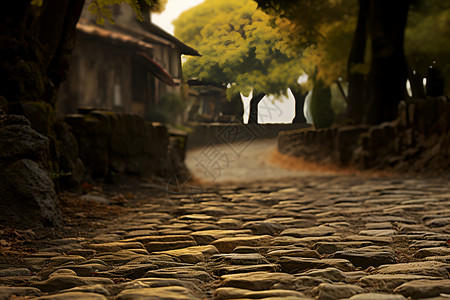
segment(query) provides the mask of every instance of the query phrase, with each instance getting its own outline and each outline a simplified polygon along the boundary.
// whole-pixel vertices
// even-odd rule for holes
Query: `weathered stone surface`
[[[178,286],[183,287],[197,294],[201,294],[201,289],[193,282],[189,280],[176,279],[172,278],[161,278],[149,277],[147,278],[142,278],[134,280],[133,281],[124,283],[120,285],[120,289],[124,290],[129,289],[151,288],[166,287]]]
[[[11,164],[1,172],[0,191],[0,208],[2,212],[0,216],[0,220],[11,225],[15,225],[23,227],[38,227],[43,225],[58,226],[61,222],[61,218],[59,209],[57,196],[53,188],[53,183],[49,177],[39,166],[36,162],[26,159],[22,159]],[[27,220],[25,224],[23,220]]]
[[[423,258],[433,256],[446,256],[450,255],[450,248],[448,247],[431,247],[429,248],[421,249],[417,251],[414,255],[414,257],[419,258]]]
[[[450,294],[450,279],[436,280],[429,280],[424,279],[420,280],[416,280],[405,283],[395,289],[394,292],[404,295],[406,297],[410,297],[414,299],[428,298],[440,296],[442,294]]]
[[[249,229],[251,230],[253,234],[260,235],[274,235],[286,229],[286,226],[282,224],[268,222],[256,221],[251,221],[253,222],[248,222],[243,224],[241,228],[244,229]]]
[[[212,277],[208,274],[204,268],[198,267],[173,267],[167,268],[147,272],[144,277],[163,278],[174,278],[186,280],[192,279],[196,279],[204,282],[208,282],[212,280]]]
[[[376,293],[365,293],[361,294],[358,294],[346,299],[341,299],[344,300],[406,300],[405,296],[399,295],[386,294]]]
[[[145,244],[145,248],[146,248],[148,252],[156,252],[176,249],[185,248],[198,245],[195,241],[186,240],[188,241],[183,241],[163,242],[150,242]]]
[[[367,268],[371,266],[376,267],[386,264],[391,264],[396,263],[396,257],[392,253],[388,252],[367,252],[345,251],[338,251],[331,256],[334,258],[341,258],[349,260],[355,267]]]
[[[375,288],[381,291],[390,291],[403,284],[404,283],[416,280],[425,279],[436,279],[438,278],[427,276],[416,275],[402,274],[392,274],[394,275],[386,274],[374,274],[372,275],[368,275],[363,277],[358,281],[360,285],[366,287]]]
[[[369,241],[356,241],[354,242],[319,242],[315,244],[314,243],[313,249],[315,249],[318,253],[323,254],[331,254],[335,252],[345,250],[349,248],[359,248],[367,246],[373,245],[373,243]]]
[[[252,233],[252,231],[247,229],[248,230],[206,230],[193,232],[191,235],[199,245],[207,245],[219,239],[226,237],[232,237],[238,235],[248,235]]]
[[[326,279],[335,282],[343,282],[346,280],[347,276],[342,271],[335,268],[329,267],[328,268],[322,269],[315,269],[309,270],[303,273],[300,273],[300,275],[305,276],[314,277],[318,277]]]
[[[112,280],[105,278],[86,277],[66,276],[56,276],[58,277],[53,277],[41,282],[34,283],[32,286],[37,288],[43,292],[55,292],[71,288],[78,286],[98,284],[115,284]]]
[[[29,276],[31,275],[31,271],[29,269],[25,268],[8,268],[6,269],[0,270],[0,277],[15,276]]]
[[[89,258],[94,256],[96,253],[96,251],[92,249],[72,249],[74,250],[70,250],[66,253],[69,255],[77,255],[81,256],[85,258]]]
[[[130,250],[122,250],[112,253],[108,253],[102,254],[97,257],[99,259],[105,263],[111,265],[122,265],[127,263],[133,260],[144,257],[144,255],[140,254],[136,254],[136,253]]]
[[[265,259],[265,257],[257,253],[231,253],[229,254],[217,254],[212,256],[211,258],[212,260],[217,262],[235,265],[249,265],[266,264],[270,263]]]
[[[285,230],[280,233],[281,236],[290,236],[299,238],[310,237],[318,237],[331,235],[335,233],[336,229],[326,226],[317,226],[319,227],[303,228],[290,228]]]
[[[346,297],[350,297],[356,294],[360,294],[364,292],[364,289],[358,286],[349,284],[336,284],[322,283],[310,292],[316,296],[318,300],[328,300],[341,299]]]
[[[79,264],[85,262],[86,260],[84,257],[76,255],[59,255],[61,256],[56,256],[49,258],[46,262],[52,266],[57,266],[68,263]]]
[[[297,289],[301,290],[305,290],[310,289],[316,287],[322,283],[331,283],[332,281],[325,279],[317,277],[309,276],[305,276],[304,275],[296,277],[295,281],[296,283]]]
[[[450,224],[450,217],[446,217],[442,218],[435,218],[430,220],[426,222],[426,225],[432,227],[442,227],[447,225]]]
[[[38,298],[36,299],[43,300],[76,300],[80,299],[93,300],[106,300],[107,298],[101,294],[85,292],[67,292],[59,294],[44,296]]]
[[[281,257],[277,262],[282,268],[283,272],[292,273],[304,271],[308,269],[314,269],[321,268],[334,267],[341,270],[347,271],[354,270],[354,266],[346,259],[321,259],[309,258],[287,257]]]
[[[388,236],[392,236],[397,234],[397,232],[396,230],[386,229],[374,229],[370,230],[363,230],[358,233],[361,235],[374,236],[381,237]]]
[[[212,216],[204,214],[191,214],[189,215],[184,215],[178,218],[179,220],[190,221],[215,221],[216,218]]]
[[[93,274],[100,272],[105,271],[110,269],[110,267],[100,263],[84,263],[86,264],[78,265],[66,265],[56,268],[62,268],[71,270],[75,272],[77,276],[88,277],[93,276]],[[38,273],[38,275],[45,279],[46,277],[47,279],[49,275],[55,271],[55,267],[50,269],[46,268]]]
[[[233,253],[240,253],[244,254],[255,253],[259,253],[259,251],[257,247],[243,246],[237,246],[233,251]]]
[[[145,249],[145,248],[142,243],[138,242],[111,242],[113,243],[92,244],[88,245],[89,248],[99,252],[114,252],[119,251],[125,249]]]
[[[264,291],[255,291],[244,289],[235,288],[227,287],[222,287],[217,289],[214,293],[213,299],[216,300],[239,299],[294,299],[294,298],[299,300],[306,299],[305,295],[299,292],[290,290],[275,289]]]
[[[153,296],[146,291],[134,296],[126,293],[143,289],[182,287],[171,299],[184,298],[183,290],[196,298],[285,300],[302,299],[337,299],[406,300],[406,293],[426,292],[434,295],[436,287],[445,295],[440,286],[448,284],[449,257],[447,243],[450,238],[449,226],[430,228],[425,222],[450,215],[448,183],[426,179],[368,178],[357,176],[331,175],[306,177],[256,184],[249,183],[222,185],[218,183],[206,186],[200,197],[179,193],[168,198],[161,190],[153,187],[147,199],[138,200],[139,207],[130,206],[119,216],[109,219],[102,216],[93,228],[94,232],[87,232],[83,238],[47,238],[43,241],[49,247],[19,259],[12,258],[0,269],[0,284],[18,287],[39,286],[52,292],[45,292],[60,297],[74,293],[95,294],[112,299],[122,292],[121,297],[157,299],[168,294]],[[18,246],[28,246],[28,240],[37,236],[28,231],[11,232],[7,229],[0,229],[0,247],[7,252]],[[273,237],[273,224],[281,224],[286,227],[285,232],[301,230],[300,237],[286,235]],[[400,230],[393,236],[355,235],[364,230],[376,231],[393,229]],[[426,296],[422,299],[442,300],[444,296]],[[199,242],[212,244],[198,246],[194,236]],[[393,292],[402,287],[403,295]],[[104,195],[114,200],[105,188]],[[59,280],[58,284],[50,285],[51,280]],[[224,222],[215,222],[219,215]],[[367,294],[368,291],[388,294]],[[289,194],[292,187],[296,190],[295,194]],[[422,205],[423,209],[417,211],[417,205]],[[319,233],[324,227],[328,231]],[[89,249],[92,244],[97,250]]]
[[[220,276],[228,274],[233,274],[248,273],[264,271],[267,272],[280,272],[281,270],[279,265],[277,264],[260,264],[256,265],[223,265],[217,266],[215,270],[213,271],[215,275]]]
[[[70,289],[64,290],[61,291],[61,293],[75,292],[92,293],[98,294],[106,296],[110,296],[110,291],[100,284],[93,284],[95,285],[91,285],[76,287]]]
[[[42,293],[39,289],[30,287],[18,287],[0,286],[0,299],[12,299],[18,297],[36,297],[41,295]]]
[[[11,125],[0,128],[0,163],[9,162],[11,163],[15,161],[26,158],[33,159],[37,159],[42,152],[48,147],[48,138],[40,134],[29,126],[23,125]]]
[[[220,285],[223,287],[231,287],[251,290],[260,291],[272,289],[295,289],[295,277],[291,275],[283,273],[255,272],[253,273],[223,275],[221,278],[223,280]]]
[[[59,269],[52,273],[48,276],[50,278],[64,276],[77,276],[77,273],[74,271],[69,269],[61,268],[63,269]]]
[[[306,248],[301,248],[299,249],[279,250],[277,250],[271,251],[267,253],[267,257],[272,260],[275,260],[282,256],[297,257],[318,258],[320,258],[320,254],[316,251],[314,250],[310,250]]]
[[[423,262],[402,263],[393,265],[385,265],[379,266],[375,272],[381,274],[404,274],[419,275],[437,277],[447,278],[449,277],[447,269],[449,265],[445,263],[434,261],[427,261]]]
[[[343,241],[349,241],[353,242],[360,241],[369,241],[375,244],[391,244],[393,241],[392,237],[388,236],[375,236],[355,235],[350,235],[343,238]]]
[[[233,251],[237,246],[249,246],[254,247],[265,246],[270,243],[271,237],[267,235],[262,235],[260,236],[236,237],[230,237],[222,238],[217,240],[212,243],[218,250],[221,253],[229,253]]]
[[[135,289],[127,290],[122,291],[116,298],[118,300],[141,300],[139,299],[170,300],[176,299],[183,300],[200,300],[201,298],[193,295],[191,291],[183,287],[177,286],[167,286],[169,287],[146,288]]]
[[[120,266],[113,269],[109,271],[99,272],[96,273],[97,276],[106,277],[112,277],[110,278],[117,277],[135,279],[143,277],[148,271],[158,269],[158,266],[154,264],[125,264],[127,265]]]
[[[219,253],[216,247],[211,245],[205,246],[195,246],[186,248],[157,252],[160,254],[164,254],[178,258],[181,262],[194,264],[200,262],[204,261],[213,255]]]

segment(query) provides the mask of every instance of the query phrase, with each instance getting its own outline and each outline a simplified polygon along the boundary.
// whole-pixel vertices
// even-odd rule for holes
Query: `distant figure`
[[[426,79],[426,92],[427,96],[436,97],[443,96],[444,94],[444,79],[439,68],[436,66],[436,62],[433,62],[433,65],[429,66],[428,71],[428,73]]]

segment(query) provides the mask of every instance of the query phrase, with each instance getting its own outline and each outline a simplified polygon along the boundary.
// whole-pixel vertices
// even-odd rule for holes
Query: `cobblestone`
[[[450,292],[450,225],[450,184],[439,180],[403,178],[366,178],[346,175],[338,176],[316,176],[245,183],[221,183],[204,185],[193,201],[191,194],[172,195],[130,210],[121,217],[90,237],[70,237],[53,241],[52,246],[22,258],[21,265],[5,265],[0,268],[0,299],[18,298],[57,299],[104,299],[125,300],[148,299],[277,299],[281,300],[300,299],[330,300],[335,299],[369,300],[436,299],[447,299]]]

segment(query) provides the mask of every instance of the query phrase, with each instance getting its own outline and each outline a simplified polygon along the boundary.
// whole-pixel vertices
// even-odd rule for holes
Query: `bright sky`
[[[172,34],[174,29],[172,22],[174,20],[184,11],[203,2],[205,0],[169,0],[164,11],[160,14],[155,14],[157,13],[152,14],[152,22],[164,29],[168,32]]]
[[[290,123],[295,115],[295,105],[293,96],[290,92],[288,97],[281,97],[281,99],[277,101],[273,101],[273,97],[265,97],[259,105],[259,115],[258,117],[259,123]],[[184,11],[205,1],[203,0],[168,0],[166,8],[161,14],[152,13],[152,22],[173,35],[174,27],[171,22],[174,20]],[[251,98],[243,97],[243,101],[245,110],[244,117],[244,121],[247,123],[249,111],[249,102]]]

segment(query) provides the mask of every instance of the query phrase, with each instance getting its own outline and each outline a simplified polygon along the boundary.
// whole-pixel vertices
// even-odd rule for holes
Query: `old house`
[[[182,97],[183,93],[181,59],[182,55],[200,56],[196,50],[186,45],[173,36],[152,23],[150,12],[144,12],[144,22],[139,21],[131,8],[125,5],[113,6],[112,14],[115,24],[110,24],[106,21],[104,26],[96,25],[96,16],[91,15],[86,8],[77,26],[78,41],[74,49],[69,77],[65,85],[61,88],[59,97],[58,114],[75,113],[79,107],[94,107],[117,111],[129,112],[147,118],[160,101],[169,95]]]
[[[187,120],[190,122],[200,122],[241,123],[242,121],[244,110],[243,104],[240,95],[237,95],[231,99],[227,99],[227,88],[225,85],[212,82],[208,82],[195,79],[189,79],[187,82],[189,86],[189,103]]]

